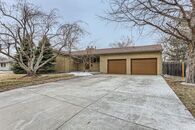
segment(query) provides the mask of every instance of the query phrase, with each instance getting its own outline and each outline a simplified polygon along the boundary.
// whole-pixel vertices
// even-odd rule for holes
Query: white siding
[[[7,71],[11,70],[11,63],[0,63],[0,71]],[[1,65],[4,64],[5,64],[5,66]]]

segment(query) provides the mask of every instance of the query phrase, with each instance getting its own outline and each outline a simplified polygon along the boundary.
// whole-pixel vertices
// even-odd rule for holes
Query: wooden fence
[[[175,76],[182,76],[182,70],[185,72],[183,72],[184,76],[186,75],[185,71],[186,69],[186,65],[184,62],[184,68],[182,69],[182,63],[180,62],[163,62],[163,74],[165,74]]]

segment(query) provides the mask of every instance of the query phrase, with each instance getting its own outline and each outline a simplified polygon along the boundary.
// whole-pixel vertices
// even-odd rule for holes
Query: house
[[[0,57],[0,71],[10,71],[11,69],[12,60],[8,59],[4,57]]]
[[[110,74],[122,74],[143,75],[158,75],[162,73],[162,47],[159,43],[155,45],[139,46],[135,46],[123,48],[110,48],[102,49],[88,48],[85,50],[78,51],[74,51],[71,53],[71,57],[70,57],[68,52],[60,52],[60,54],[56,59],[56,71],[59,72],[81,71],[93,71],[105,73]],[[86,62],[86,61],[90,61],[91,62]],[[80,60],[83,59],[84,57],[84,60]]]

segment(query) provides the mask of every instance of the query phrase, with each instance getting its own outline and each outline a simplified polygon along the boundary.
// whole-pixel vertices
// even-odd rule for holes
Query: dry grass
[[[172,89],[180,99],[187,108],[191,113],[195,118],[195,86],[186,85],[182,85],[181,82],[182,81],[179,81],[174,78],[168,77],[170,78],[165,78],[165,79]]]
[[[54,74],[46,74],[34,77],[25,77],[25,75],[21,74],[5,73],[4,74],[0,74],[0,92],[9,90],[13,89],[27,86],[32,85],[40,84],[50,82],[66,79],[69,79],[73,77],[73,75],[65,74],[66,73]]]

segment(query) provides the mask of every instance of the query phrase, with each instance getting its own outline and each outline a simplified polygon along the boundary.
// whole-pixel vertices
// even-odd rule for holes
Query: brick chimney
[[[89,53],[93,54],[93,53],[96,49],[96,47],[91,46],[87,46],[86,51]]]

